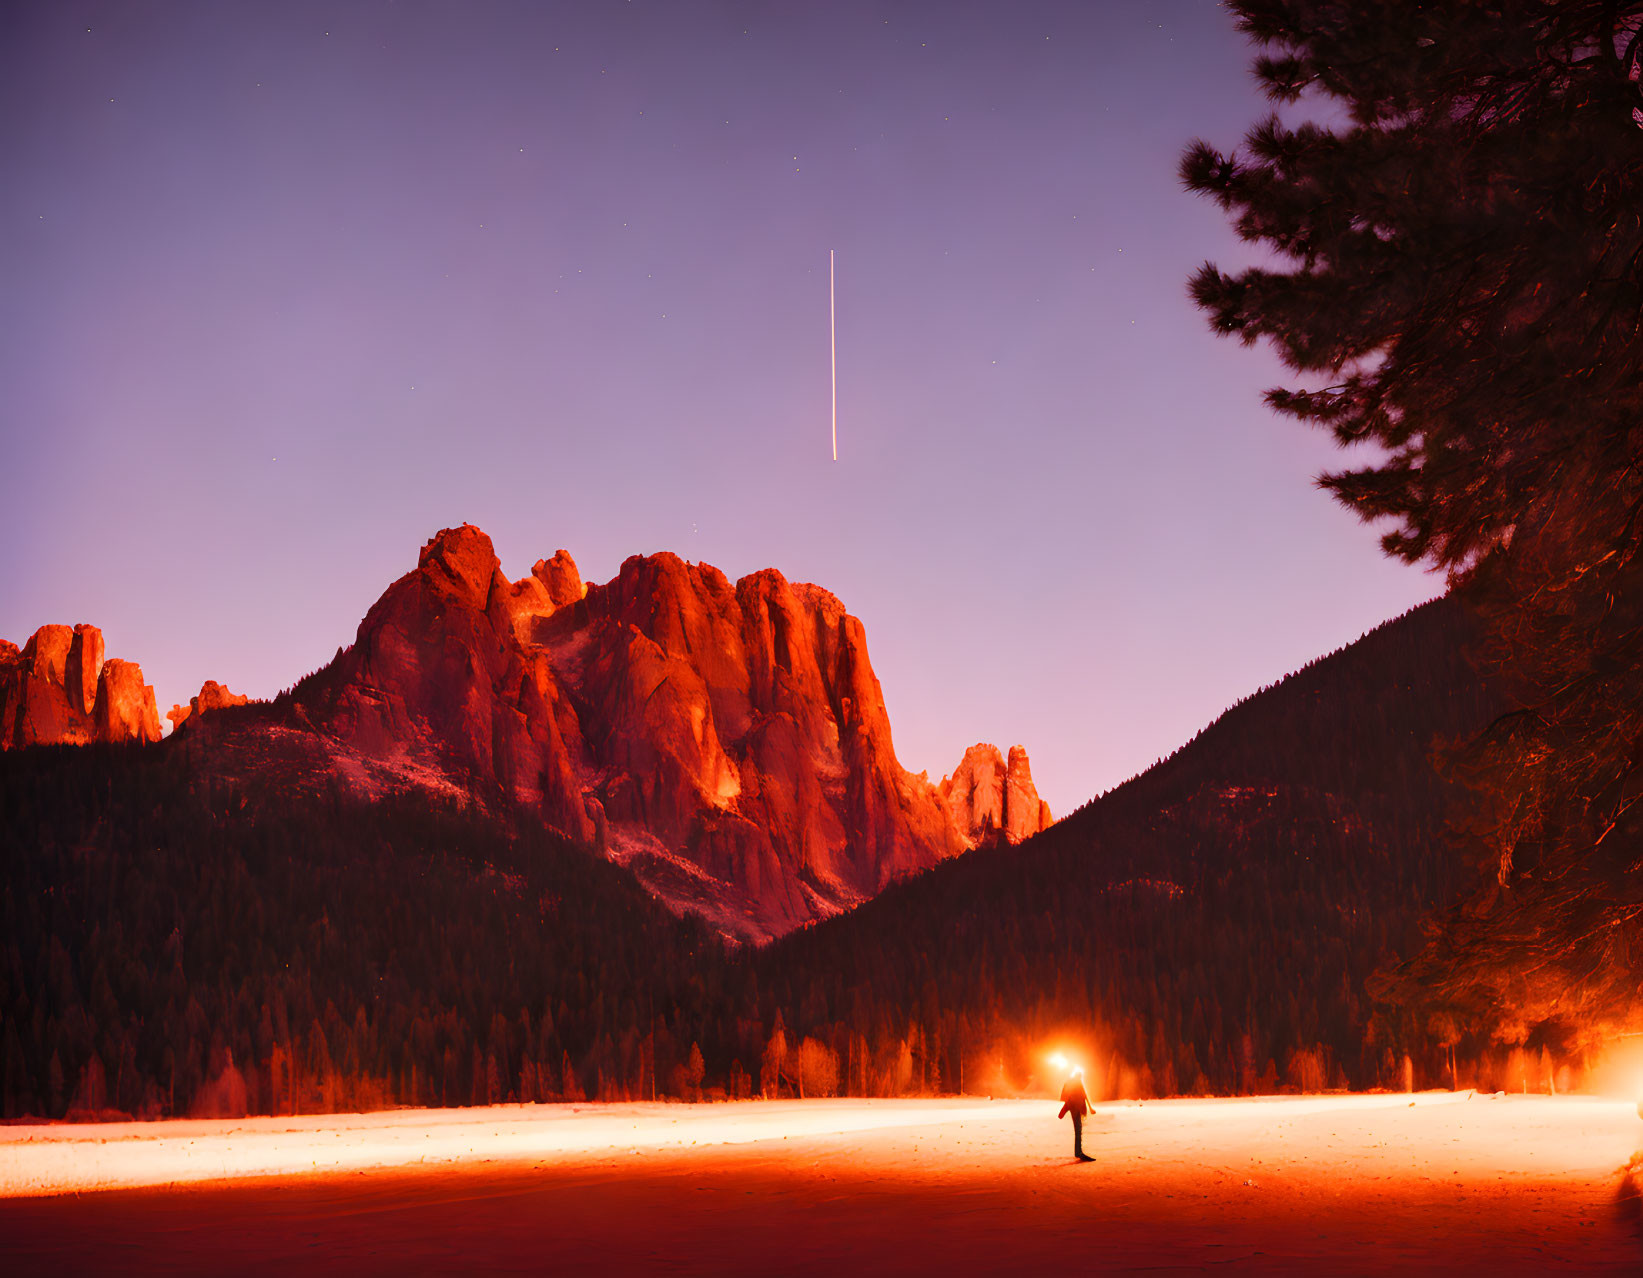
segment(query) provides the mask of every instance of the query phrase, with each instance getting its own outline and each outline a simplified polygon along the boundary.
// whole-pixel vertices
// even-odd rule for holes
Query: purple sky
[[[1229,147],[1264,109],[1230,20],[1216,3],[768,3],[282,4],[9,5],[0,19],[0,444],[0,635],[20,643],[42,622],[101,624],[110,654],[140,661],[164,709],[211,678],[265,697],[325,662],[434,530],[468,520],[490,532],[511,578],[563,545],[597,582],[629,555],[667,549],[738,575],[769,565],[832,589],[865,623],[904,765],[941,776],[975,740],[1027,744],[1040,788],[1058,814],[1154,762],[1239,698],[1441,589],[1438,579],[1382,561],[1373,535],[1310,485],[1334,450],[1259,404],[1280,373],[1271,357],[1214,339],[1185,297],[1185,278],[1202,259],[1244,260],[1217,210],[1178,189],[1176,158],[1194,134]],[[839,463],[828,457],[827,250],[838,250]]]

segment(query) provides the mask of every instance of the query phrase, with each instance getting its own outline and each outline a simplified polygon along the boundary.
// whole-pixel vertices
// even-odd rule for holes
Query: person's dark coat
[[[1089,1101],[1081,1079],[1075,1076],[1066,1083],[1061,1092],[1062,1107],[1058,1114],[1058,1119],[1065,1116],[1070,1112],[1081,1120],[1089,1111]]]

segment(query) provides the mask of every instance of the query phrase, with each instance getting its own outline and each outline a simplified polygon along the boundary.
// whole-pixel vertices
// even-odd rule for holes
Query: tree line
[[[1415,611],[1229,712],[1176,755],[1019,848],[983,849],[898,885],[858,910],[756,951],[732,949],[694,920],[668,914],[626,872],[533,821],[413,795],[367,802],[336,789],[305,791],[270,774],[234,783],[210,776],[179,746],[40,750],[0,755],[0,827],[7,831],[0,997],[0,1101],[7,1117],[117,1112],[138,1115],[285,1113],[508,1101],[1017,1092],[1042,1088],[1048,1046],[1072,1047],[1087,1064],[1096,1095],[1162,1095],[1441,1083],[1459,1040],[1377,1004],[1368,991],[1374,973],[1417,947],[1420,919],[1455,896],[1465,869],[1442,838],[1443,784],[1430,767],[1429,747],[1488,715],[1489,694],[1466,667],[1467,615],[1448,600]],[[1459,1050],[1471,1069],[1487,1055],[1466,1043]]]

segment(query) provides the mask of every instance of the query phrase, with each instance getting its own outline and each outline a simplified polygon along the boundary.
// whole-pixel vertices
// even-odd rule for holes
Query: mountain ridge
[[[563,548],[509,582],[487,534],[468,524],[440,531],[420,549],[415,567],[387,586],[332,662],[260,706],[208,680],[189,705],[172,708],[173,739],[204,772],[240,783],[280,782],[316,793],[340,786],[370,800],[413,789],[502,810],[527,809],[568,839],[598,847],[677,911],[698,913],[727,937],[758,943],[867,900],[891,881],[958,854],[974,843],[925,776],[901,768],[862,623],[829,591],[764,568],[733,583],[718,569],[667,553],[629,556],[609,583],[587,583]],[[1032,791],[1030,764],[1011,752],[1011,792]],[[1032,829],[1049,819],[1032,792]]]
[[[1033,1072],[1035,1043],[1063,1034],[1106,1063],[1096,1084],[1112,1096],[1271,1089],[1281,1085],[1402,1086],[1407,1078],[1442,1081],[1448,1066],[1424,1027],[1375,1006],[1365,987],[1370,974],[1417,946],[1423,921],[1453,901],[1473,872],[1445,843],[1444,826],[1453,792],[1432,765],[1432,750],[1482,727],[1500,702],[1466,662],[1475,626],[1457,600],[1446,597],[1419,606],[1235,705],[1169,757],[1093,800],[1017,848],[981,850],[894,887],[852,913],[783,938],[765,958],[760,977],[773,1003],[805,1011],[788,1023],[795,1034],[844,1034],[854,1020],[905,1011],[907,1030],[944,1078],[964,1069],[966,1054],[986,1045],[1018,1085]]]
[[[1406,949],[1464,872],[1440,841],[1445,790],[1426,757],[1436,737],[1463,731],[1493,704],[1463,659],[1471,623],[1452,600],[1401,617],[1230,710],[1179,753],[1023,844],[984,846],[890,885],[854,911],[804,925],[767,947],[727,947],[722,929],[665,910],[634,876],[519,810],[488,809],[424,760],[372,758],[322,731],[326,711],[352,686],[340,658],[271,702],[212,708],[158,747],[0,752],[0,806],[22,836],[3,902],[9,946],[0,955],[0,1093],[7,1116],[110,1108],[141,1114],[284,1112],[377,1105],[746,1094],[796,1087],[789,1045],[855,1095],[1039,1090],[1050,1042],[1084,1060],[1092,1097],[1440,1084],[1454,1081],[1435,1036],[1374,1006],[1366,980]],[[1510,1061],[1482,1055],[1467,1065],[1480,1087],[1511,1080]],[[564,584],[567,605],[595,594]]]

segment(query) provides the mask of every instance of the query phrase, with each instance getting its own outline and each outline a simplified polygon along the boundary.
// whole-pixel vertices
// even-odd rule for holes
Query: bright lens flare
[[[1049,1055],[1047,1059],[1053,1065],[1060,1069],[1066,1070],[1069,1065],[1067,1058],[1062,1054],[1058,1052]]]

